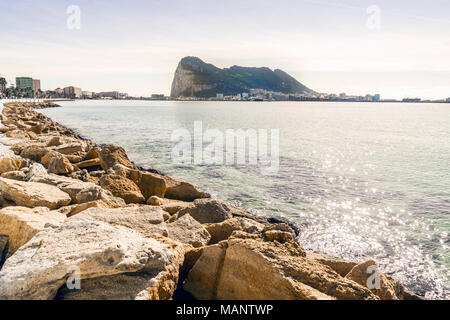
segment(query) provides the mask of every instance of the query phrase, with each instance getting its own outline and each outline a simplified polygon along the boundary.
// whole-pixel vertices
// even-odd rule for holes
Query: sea
[[[298,225],[300,232],[298,240],[305,249],[356,261],[375,260],[382,271],[400,281],[409,289],[429,299],[450,299],[450,104],[403,103],[307,102],[231,102],[209,101],[134,101],[81,100],[77,101],[58,102],[62,107],[39,111],[97,143],[109,143],[121,145],[136,164],[187,180],[214,196],[260,215],[287,218]],[[276,154],[275,169],[268,173],[261,169],[262,161],[250,162],[250,138],[244,152],[239,150],[236,140],[236,153],[245,152],[245,162],[206,162],[201,154],[220,155],[220,144],[211,154],[207,138],[212,134],[228,148],[227,131],[240,129],[257,134],[258,144],[266,133],[267,152]],[[200,157],[197,149],[182,151],[184,162],[177,158],[181,146],[195,146],[195,141],[200,141]],[[203,134],[203,141],[199,140],[198,133]]]

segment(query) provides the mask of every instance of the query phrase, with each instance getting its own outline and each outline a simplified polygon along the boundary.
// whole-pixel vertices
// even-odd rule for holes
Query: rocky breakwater
[[[369,260],[361,263],[346,261],[317,253],[306,252],[296,240],[296,229],[288,223],[272,218],[259,217],[223,202],[213,199],[190,183],[164,175],[154,170],[143,170],[130,161],[122,147],[113,145],[96,145],[32,109],[52,106],[52,104],[10,103],[3,108],[0,131],[10,138],[9,144],[17,157],[0,159],[0,299],[175,299],[179,298],[212,299],[419,299],[393,279],[380,273],[380,286],[369,290],[366,269],[376,263]],[[80,287],[70,285],[74,277],[79,277]]]

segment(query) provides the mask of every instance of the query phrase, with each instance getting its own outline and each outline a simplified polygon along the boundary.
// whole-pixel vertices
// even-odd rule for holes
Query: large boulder
[[[166,176],[161,177],[164,179],[166,187],[165,193],[165,197],[172,199],[186,201],[193,201],[200,198],[208,198],[211,196],[207,193],[197,189],[191,184],[182,180],[172,177]]]
[[[261,233],[264,229],[264,225],[256,221],[246,218],[237,217],[228,219],[220,223],[210,223],[204,224],[204,226],[211,236],[209,244],[214,244],[224,240],[228,239],[234,231],[239,230],[244,231],[248,233]]]
[[[74,203],[82,203],[100,200],[104,202],[110,207],[120,207],[126,205],[123,199],[115,197],[108,191],[93,183],[89,182],[85,182],[78,180],[53,174],[36,174],[31,177],[29,181],[33,182],[37,182],[54,186],[67,193],[71,198]]]
[[[166,186],[165,181],[162,176],[152,173],[138,170],[130,169],[122,167],[116,170],[116,174],[127,178],[133,181],[139,188],[142,194],[146,200],[153,196],[157,196],[163,199],[166,191]]]
[[[24,159],[16,158],[9,158],[5,157],[0,160],[0,173],[4,173],[12,171],[17,171],[21,169],[21,168],[25,166],[26,162]]]
[[[9,237],[8,235],[0,234],[0,271],[6,259],[6,256],[9,249]]]
[[[232,211],[230,207],[225,203],[214,199],[197,199],[190,205],[185,208],[178,211],[178,216],[181,217],[186,214],[190,214],[194,219],[203,224],[208,223],[219,223],[231,218],[232,218]]]
[[[142,237],[138,232],[122,226],[113,226],[107,223],[99,221],[81,221],[71,220],[58,227],[42,231],[7,260],[0,273],[0,299],[53,299],[61,287],[65,284],[70,272],[78,268],[81,279],[81,289],[85,280],[90,283],[89,279],[141,272],[154,276],[151,285],[144,291],[148,292],[148,298],[169,298],[175,289],[178,278],[178,269],[183,260],[183,250],[175,244],[168,244],[155,239]]]
[[[117,145],[105,144],[100,147],[97,151],[98,156],[100,160],[100,164],[103,170],[107,171],[109,169],[118,164],[122,165],[129,168],[135,168],[135,167],[128,158],[127,154],[123,148]]]
[[[55,209],[67,205],[72,201],[68,194],[53,186],[46,184],[34,182],[24,182],[10,179],[0,178],[0,188],[3,198],[12,201],[19,206],[32,207],[39,207],[43,206],[51,209]]]
[[[22,181],[26,181],[27,174],[25,172],[21,171],[8,171],[10,172],[5,172],[1,174],[2,179],[3,178],[15,180]]]
[[[169,238],[173,239],[182,243],[188,244],[194,247],[199,247],[204,246],[208,244],[211,236],[207,230],[198,222],[194,219],[188,214],[178,219],[174,222],[167,225],[169,236]]]
[[[74,171],[74,168],[68,159],[62,154],[56,151],[51,151],[44,155],[41,159],[41,163],[45,166],[46,166],[49,173],[60,174],[69,174]]]
[[[233,300],[248,299],[255,300],[278,299],[282,300],[301,299],[378,299],[371,291],[353,281],[344,278],[328,267],[306,257],[304,250],[291,237],[288,242],[271,241],[264,237],[237,231],[226,241],[203,248],[201,256],[190,271],[182,287],[198,299],[228,299]]]
[[[51,225],[58,225],[64,222],[65,216],[59,212],[51,211],[45,207],[30,208],[18,206],[12,206],[0,210],[0,234],[7,235],[9,238],[9,257],[23,245],[29,241],[35,234]]]
[[[307,255],[308,258],[313,259],[319,262],[320,263],[328,266],[339,274],[343,277],[345,277],[350,271],[353,267],[357,265],[357,264],[358,263],[338,258],[323,254],[323,253],[312,252],[308,252]]]
[[[127,227],[138,232],[145,237],[151,237],[155,234],[159,234],[165,236],[169,234],[163,218],[163,211],[160,207],[146,206],[138,206],[132,205],[127,207],[109,209],[101,208],[90,208],[79,213],[68,219],[71,220],[96,220],[105,222],[115,226],[118,225]]]
[[[99,183],[101,187],[105,189],[110,191],[114,196],[122,198],[127,204],[132,203],[140,203],[146,201],[140,190],[138,186],[131,180],[125,177],[119,175],[111,174],[107,174],[109,175],[104,175],[99,179]]]

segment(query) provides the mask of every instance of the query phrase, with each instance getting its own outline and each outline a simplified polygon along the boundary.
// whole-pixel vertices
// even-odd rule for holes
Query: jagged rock
[[[20,155],[22,158],[26,158],[35,161],[40,161],[42,157],[50,151],[47,147],[31,146],[27,146],[20,151]]]
[[[250,219],[244,218],[231,218],[219,223],[208,223],[203,225],[210,234],[211,234],[211,238],[209,244],[214,244],[229,238],[233,232],[233,231],[240,230],[244,231],[248,233],[261,233],[264,229],[264,225],[260,223]]]
[[[6,135],[7,137],[19,140],[28,140],[29,138],[28,134],[24,131],[19,129],[14,129],[16,130],[11,130],[6,132]]]
[[[284,300],[301,299],[378,299],[368,289],[354,282],[342,277],[330,268],[306,257],[304,250],[295,242],[264,241],[261,236],[235,232],[228,240],[203,248],[202,254],[189,273],[183,285],[184,289],[191,293],[196,299],[249,299],[253,300],[278,299]]]
[[[207,230],[198,222],[194,219],[193,219],[188,213],[174,222],[167,225],[168,232],[169,234],[169,238],[173,239],[182,243],[189,244],[195,247],[199,247],[204,246],[208,244],[211,236]]]
[[[0,179],[0,188],[2,192],[2,196],[6,199],[12,201],[20,206],[31,207],[36,207],[43,206],[52,209],[56,209],[62,206],[68,205],[71,201],[70,196],[66,193],[53,186],[41,183],[33,182],[25,182],[1,178]]]
[[[93,220],[102,221],[114,225],[125,226],[138,232],[145,237],[150,237],[155,234],[159,234],[164,236],[168,236],[168,231],[163,218],[163,211],[159,207],[145,206],[128,206],[126,207],[109,209],[99,208],[90,208],[79,213],[68,219],[71,220]]]
[[[182,180],[167,176],[162,176],[165,182],[166,188],[164,196],[171,199],[186,201],[194,201],[195,199],[206,198],[210,198],[210,194],[198,190],[191,184]]]
[[[112,167],[117,164],[121,164],[129,168],[133,168],[135,167],[128,158],[128,157],[125,151],[122,147],[115,145],[107,144],[102,146],[97,152],[100,159],[102,169],[106,171]]]
[[[127,203],[140,203],[146,201],[140,190],[138,186],[131,180],[119,175],[111,174],[107,174],[109,175],[104,175],[99,179],[99,183],[101,187],[105,189],[110,191],[114,196],[122,198]]]
[[[178,200],[167,199],[163,199],[163,205],[161,206],[163,210],[171,214],[172,215],[185,208],[191,205],[191,203]]]
[[[368,278],[373,275],[374,278],[373,281],[369,281],[371,286],[375,288],[368,288],[375,294],[383,300],[399,300],[395,293],[395,289],[385,275],[378,271],[375,261],[371,260],[368,260],[353,267],[350,271],[344,278],[352,280],[360,285],[368,287]],[[374,279],[379,276],[378,283]],[[369,269],[372,266],[376,268]]]
[[[78,162],[76,164],[77,167],[82,168],[86,168],[96,166],[100,166],[101,163],[99,158],[95,158],[93,159],[89,159],[84,161]]]
[[[64,222],[65,216],[55,211],[51,211],[45,207],[28,208],[26,207],[14,206],[1,209],[0,212],[0,234],[7,235],[9,238],[9,257],[23,245],[29,241],[35,234],[44,229],[50,225],[58,225]]]
[[[80,140],[78,140],[73,143],[69,143],[57,146],[54,150],[62,154],[67,155],[81,153],[85,151],[85,144]]]
[[[189,206],[183,209],[178,212],[178,217],[181,217],[186,214],[190,214],[194,219],[203,224],[206,223],[219,223],[228,219],[232,218],[231,210],[229,206],[223,202],[217,200],[211,199],[197,199]]]
[[[125,168],[120,168],[114,171],[116,174],[127,178],[133,181],[139,188],[141,192],[146,200],[152,196],[157,196],[163,199],[165,194],[166,189],[166,185],[164,180],[162,176],[148,172],[144,172],[142,171]]]
[[[120,207],[125,205],[123,199],[115,197],[108,191],[95,184],[60,176],[53,174],[36,174],[29,180],[32,181],[52,185],[69,194],[74,203],[84,203],[98,200],[102,200],[110,207]]]
[[[106,203],[101,200],[94,200],[96,201],[84,202],[86,203],[76,204],[72,205],[63,207],[57,210],[61,213],[67,216],[68,217],[70,217],[85,210],[93,207],[98,208],[110,208]]]
[[[26,163],[27,162],[23,159],[17,158],[9,158],[5,157],[0,160],[0,173],[5,173],[7,172],[20,170]]]
[[[10,172],[5,172],[1,174],[2,179],[3,178],[15,180],[22,181],[26,181],[26,177],[27,177],[26,173],[22,171],[8,171]]]
[[[162,206],[164,203],[163,199],[162,199],[157,196],[152,196],[147,200],[147,204],[150,205],[158,206]]]
[[[53,299],[57,293],[58,289],[64,285],[68,276],[68,272],[75,266],[79,268],[82,283],[87,279],[141,272],[145,272],[153,276],[152,286],[147,289],[150,299],[161,293],[157,298],[165,298],[173,294],[178,276],[178,269],[183,260],[183,250],[175,244],[170,245],[161,241],[150,238],[144,238],[138,232],[122,226],[112,226],[107,223],[99,221],[79,221],[71,220],[56,228],[47,229],[35,235],[36,236],[8,259],[0,272],[0,299]]]
[[[312,252],[308,252],[307,257],[314,259],[320,263],[321,263],[330,267],[331,268],[343,277],[345,277],[350,271],[353,267],[357,265],[357,263],[356,262],[352,262],[342,259],[333,257],[320,253]]]

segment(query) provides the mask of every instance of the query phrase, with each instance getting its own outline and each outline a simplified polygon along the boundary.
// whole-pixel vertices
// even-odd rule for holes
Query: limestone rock
[[[181,217],[186,214],[189,214],[195,219],[202,224],[207,223],[219,223],[228,219],[232,218],[231,210],[229,206],[223,202],[217,200],[211,199],[196,199],[194,203],[178,212],[178,216]]]
[[[58,210],[61,213],[67,216],[68,217],[70,217],[85,210],[93,207],[96,208],[110,208],[106,203],[101,200],[94,200],[96,201],[92,201],[79,204],[75,204],[68,206],[63,207]]]
[[[8,252],[9,248],[9,236],[7,235],[0,234],[0,271],[6,259],[6,256]]]
[[[28,208],[26,207],[14,206],[1,209],[0,212],[0,234],[7,235],[9,238],[9,255],[11,255],[27,242],[37,233],[50,225],[58,225],[64,222],[65,216],[55,211],[51,211],[45,207]]]
[[[99,183],[101,187],[105,189],[110,191],[114,196],[122,198],[127,203],[140,203],[146,201],[140,190],[138,186],[131,180],[126,178],[119,175],[111,174],[107,174],[109,175],[104,175],[99,179]]]
[[[60,153],[56,151],[51,151],[44,155],[41,159],[41,163],[45,166],[47,167],[49,173],[60,174],[69,174],[74,171],[74,168],[70,162],[65,156]]]
[[[5,173],[7,172],[20,170],[25,164],[25,160],[24,159],[16,158],[9,158],[5,157],[7,158],[2,158],[0,161],[0,173]]]
[[[84,161],[78,162],[76,164],[77,167],[82,168],[86,168],[96,166],[100,166],[101,163],[99,158],[95,158],[93,159],[89,159]]]
[[[120,207],[125,205],[123,199],[115,197],[108,191],[93,183],[73,179],[52,174],[36,174],[29,180],[32,181],[52,185],[69,194],[74,203],[83,203],[92,201],[101,200],[106,203],[110,207]]]
[[[375,288],[370,288],[372,292],[383,300],[399,300],[395,293],[395,289],[394,288],[385,275],[378,271],[375,261],[371,260],[368,260],[353,267],[350,271],[345,277],[346,278],[352,280],[361,285],[368,287],[368,285],[372,286]],[[367,279],[373,274],[373,282]],[[379,277],[378,281],[374,278]],[[373,267],[370,270],[369,267]]]
[[[68,219],[71,220],[96,220],[105,222],[115,226],[118,225],[127,227],[138,232],[145,237],[150,237],[154,234],[159,234],[164,236],[168,236],[168,231],[163,218],[163,211],[159,207],[147,206],[128,206],[126,207],[109,209],[99,208],[90,208],[79,213]]]
[[[162,199],[157,196],[152,196],[147,200],[147,204],[150,205],[158,206],[162,206],[164,203],[163,199]]]
[[[115,145],[108,144],[102,145],[98,152],[98,157],[100,158],[100,162],[102,169],[106,171],[112,167],[117,164],[121,164],[129,168],[133,168],[135,167],[128,158],[128,157],[125,151],[122,147]]]
[[[133,181],[139,188],[141,192],[146,200],[152,196],[157,196],[161,198],[164,198],[166,187],[165,181],[162,176],[153,173],[136,170],[129,169],[125,168],[121,168],[115,171],[117,175],[120,175],[129,179]]]
[[[234,232],[231,238],[214,245],[203,248],[203,253],[189,273],[183,285],[184,289],[191,293],[198,299],[253,299],[257,300],[276,299],[286,300],[299,299],[378,299],[368,289],[354,282],[342,277],[330,268],[306,257],[305,251],[294,242],[265,241],[263,237],[244,233]]]
[[[350,271],[353,267],[357,265],[357,263],[333,257],[320,253],[312,252],[308,252],[307,257],[314,259],[320,263],[321,263],[330,267],[331,268],[343,277],[345,277]]]
[[[186,201],[193,201],[200,198],[209,198],[210,196],[209,194],[198,190],[191,184],[182,180],[167,176],[162,176],[165,182],[166,188],[165,193],[165,197],[172,199]]]
[[[5,199],[10,200],[20,206],[31,207],[36,207],[43,206],[52,209],[56,209],[62,206],[68,205],[71,201],[70,196],[66,193],[53,186],[45,184],[33,182],[25,182],[1,178],[0,179],[0,188],[2,191],[2,195]]]
[[[8,179],[16,180],[21,181],[26,181],[26,177],[27,177],[26,173],[22,171],[8,171],[10,172],[5,172],[1,174],[1,177]]]
[[[195,247],[199,247],[207,245],[211,237],[208,231],[198,222],[194,219],[193,219],[188,213],[174,222],[167,225],[169,236],[169,238],[173,239],[182,243],[189,244]]]
[[[0,272],[0,299],[53,299],[57,293],[58,289],[65,283],[70,271],[75,267],[79,268],[82,284],[84,279],[88,279],[140,272],[145,272],[154,276],[154,282],[152,287],[148,289],[150,299],[156,290],[168,288],[167,281],[170,273],[172,282],[178,279],[178,269],[183,260],[182,251],[174,245],[170,245],[154,239],[142,237],[138,232],[122,226],[113,226],[104,222],[96,221],[78,221],[72,220],[65,223],[59,227],[45,230],[35,235],[36,236],[8,259]]]

